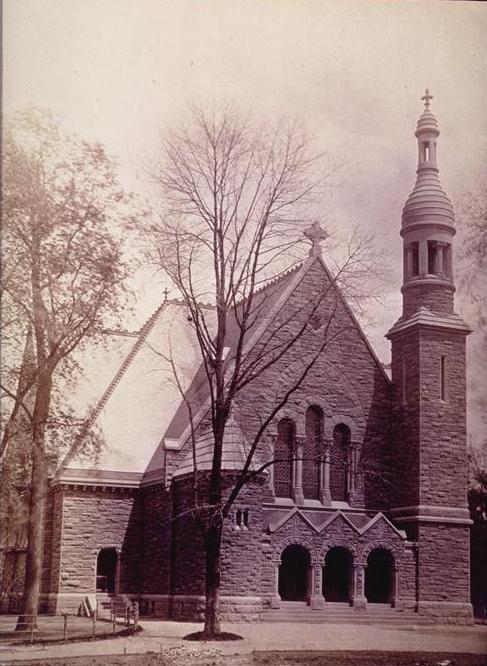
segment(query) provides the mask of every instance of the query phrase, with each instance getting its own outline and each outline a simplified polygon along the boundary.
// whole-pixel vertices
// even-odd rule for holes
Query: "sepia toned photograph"
[[[487,645],[487,3],[456,0],[2,0],[2,34],[0,434],[0,666],[485,666]]]

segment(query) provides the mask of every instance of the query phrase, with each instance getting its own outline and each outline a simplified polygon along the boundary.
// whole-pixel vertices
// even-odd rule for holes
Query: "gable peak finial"
[[[312,247],[310,248],[309,255],[310,257],[317,256],[321,256],[321,242],[328,238],[329,234],[325,231],[317,221],[316,221],[308,227],[303,231],[305,237],[312,242]]]
[[[424,101],[425,109],[428,109],[430,105],[430,101],[434,98],[433,97],[430,93],[428,88],[426,88],[425,93],[421,98],[422,101]]]

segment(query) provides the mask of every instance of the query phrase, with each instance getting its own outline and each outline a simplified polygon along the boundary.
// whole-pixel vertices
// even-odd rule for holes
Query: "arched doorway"
[[[390,551],[382,548],[378,548],[371,551],[368,557],[365,573],[365,594],[366,598],[369,603],[391,603],[393,592],[392,587],[393,583],[394,559]]]
[[[281,599],[285,601],[307,601],[308,595],[310,564],[310,556],[308,551],[303,547],[299,545],[291,545],[284,550],[281,556],[281,564],[279,568],[279,582],[278,589]]]
[[[351,586],[353,557],[349,550],[343,547],[335,547],[330,549],[327,553],[323,570],[323,576],[322,591],[325,601],[340,602],[349,602]]]
[[[118,555],[115,548],[105,548],[100,550],[97,557],[96,576],[96,590],[99,592],[115,593],[117,571]]]

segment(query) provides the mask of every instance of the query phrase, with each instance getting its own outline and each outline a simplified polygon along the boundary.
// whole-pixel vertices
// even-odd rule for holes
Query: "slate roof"
[[[157,455],[165,431],[181,402],[179,390],[175,383],[169,357],[173,359],[183,389],[187,389],[195,368],[199,366],[198,352],[194,334],[187,320],[187,310],[182,303],[169,301],[162,304],[151,317],[136,337],[123,341],[113,354],[107,353],[105,359],[101,350],[91,364],[92,371],[87,374],[88,382],[81,385],[73,399],[81,398],[83,393],[99,397],[90,424],[99,430],[104,445],[96,459],[86,460],[80,454],[69,461],[69,468],[91,470],[101,470],[142,473],[161,462]],[[113,371],[114,362],[118,363],[117,371]]]

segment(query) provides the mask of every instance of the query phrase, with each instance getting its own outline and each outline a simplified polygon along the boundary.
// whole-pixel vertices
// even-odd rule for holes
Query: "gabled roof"
[[[82,455],[76,455],[68,462],[69,468],[107,470],[125,472],[145,472],[162,439],[163,434],[181,402],[180,392],[175,382],[170,359],[174,362],[183,390],[187,388],[199,363],[197,347],[194,334],[187,320],[187,310],[181,302],[167,301],[160,306],[135,338],[130,339],[129,349],[124,343],[115,355],[119,362],[119,366],[109,379],[103,371],[107,362],[100,351],[97,363],[90,374],[88,386],[81,385],[80,391],[91,392],[91,396],[101,396],[95,405],[89,427],[93,427],[99,432],[102,442],[101,450],[96,458],[87,459]]]
[[[177,301],[165,301],[150,318],[137,335],[119,336],[108,364],[99,352],[87,384],[78,391],[88,393],[90,397],[101,396],[95,404],[89,426],[99,431],[103,444],[98,455],[87,460],[80,454],[68,461],[69,468],[143,473],[146,483],[151,478],[160,478],[164,465],[165,449],[181,449],[191,434],[188,410],[189,402],[193,416],[193,427],[197,429],[210,408],[209,387],[192,323],[185,305]],[[244,353],[248,353],[267,331],[292,294],[314,265],[319,265],[332,285],[333,279],[320,256],[311,256],[302,263],[267,284],[254,295],[259,314],[246,342]],[[234,432],[236,426],[231,426],[226,443],[225,462],[231,468],[245,460],[244,451],[235,443],[243,441],[242,434]],[[230,367],[239,332],[238,321],[239,304],[228,323],[227,338],[227,362]],[[360,326],[337,286],[333,286],[385,380],[389,380]],[[207,466],[211,451],[211,438],[207,432],[198,436],[197,455],[202,470]],[[190,457],[184,453],[177,474],[183,474],[192,464],[192,452]],[[208,328],[214,325],[214,309],[204,305]],[[171,359],[178,376],[180,388],[175,380]],[[117,360],[117,370],[113,369],[113,359]],[[111,378],[107,376],[106,368],[111,368]],[[180,389],[185,393],[184,401]]]

